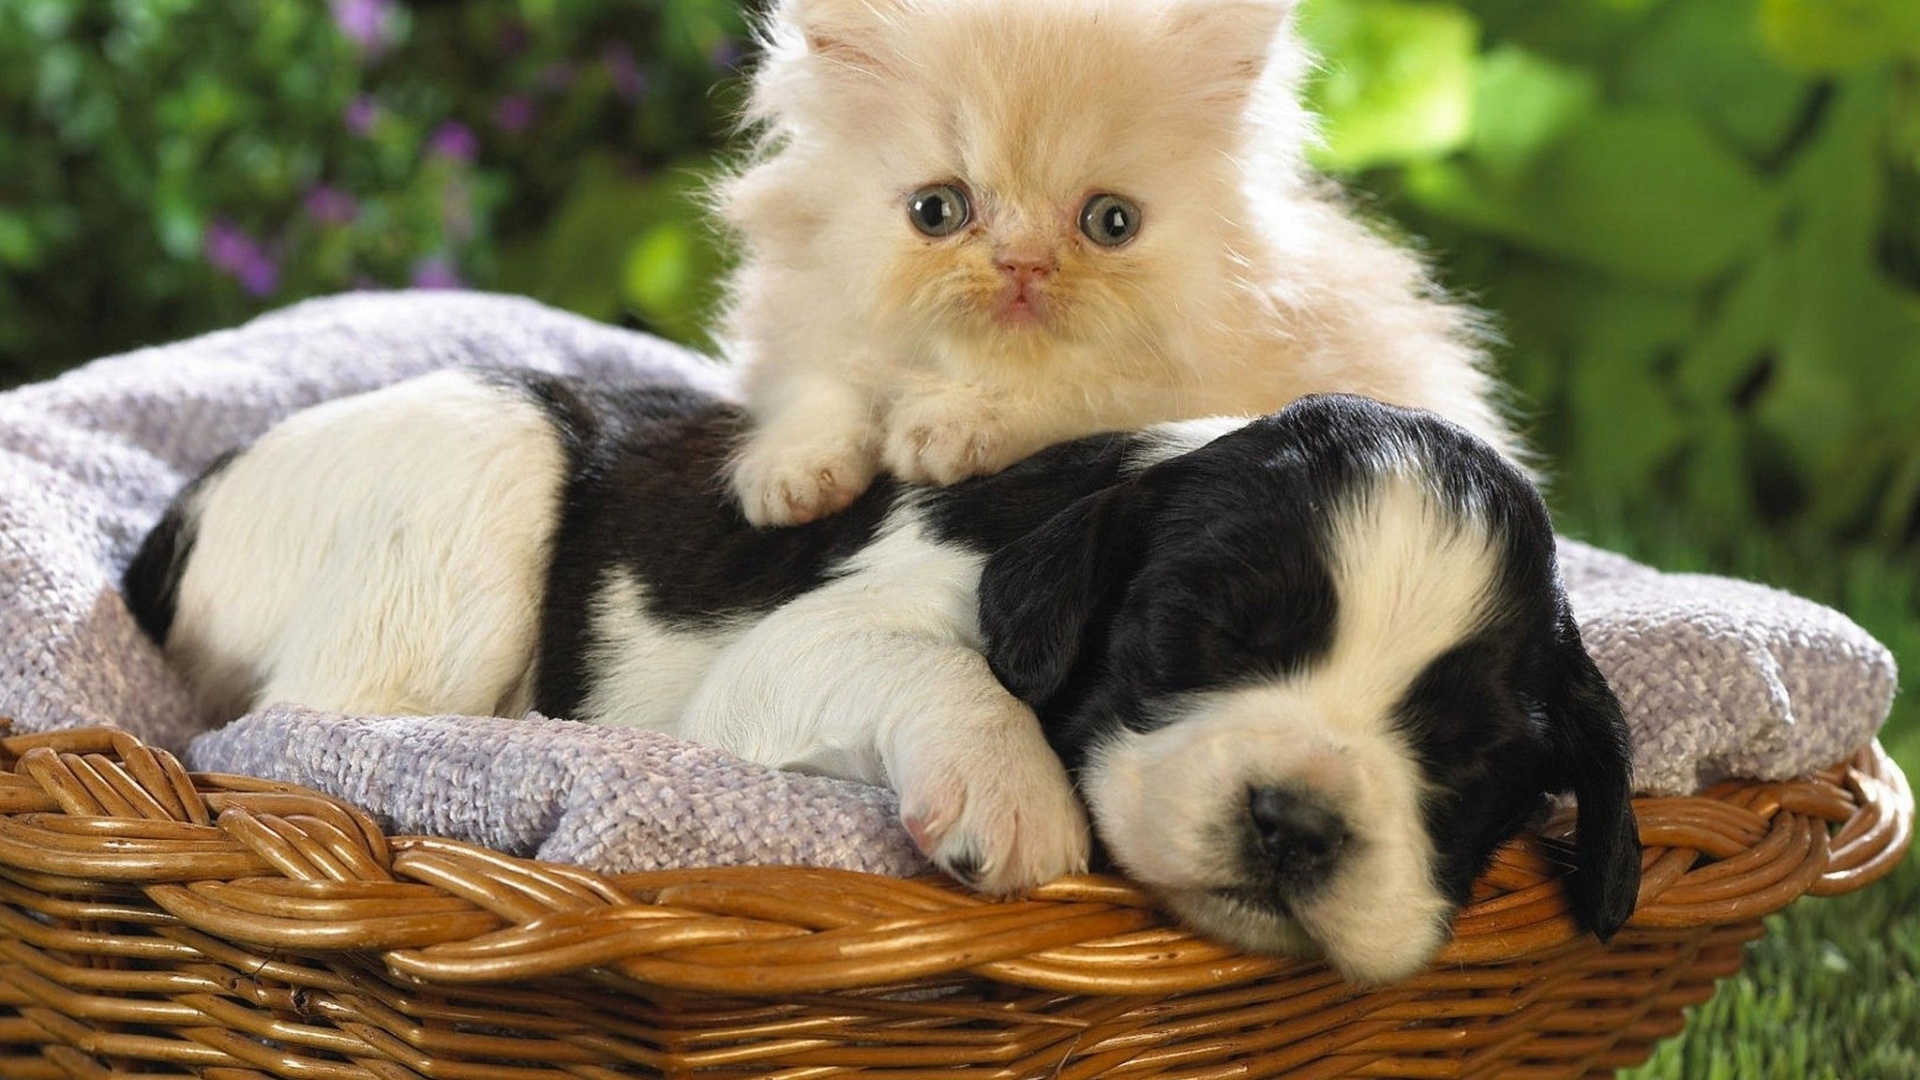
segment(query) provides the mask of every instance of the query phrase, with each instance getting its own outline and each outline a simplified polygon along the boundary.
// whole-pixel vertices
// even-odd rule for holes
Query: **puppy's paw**
[[[870,486],[876,466],[866,445],[860,438],[804,440],[799,443],[757,435],[750,440],[733,467],[732,483],[743,513],[749,522],[760,527],[797,525],[831,515],[845,508]]]
[[[1017,444],[1001,414],[973,391],[943,391],[901,400],[891,411],[882,459],[889,472],[909,482],[948,485],[970,477],[998,472],[1020,458],[1025,447]]]
[[[1067,873],[1086,870],[1091,840],[1085,811],[1060,761],[1042,737],[1037,720],[1025,706],[1011,702],[1004,715],[982,723],[971,720],[926,729],[914,743],[897,751],[895,784],[900,797],[901,819],[919,848],[945,873],[981,892],[1000,896],[1025,891]]]

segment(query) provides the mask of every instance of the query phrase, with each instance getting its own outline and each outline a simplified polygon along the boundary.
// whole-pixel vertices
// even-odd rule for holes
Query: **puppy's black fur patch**
[[[175,619],[180,583],[196,541],[191,511],[196,493],[225,469],[240,451],[236,449],[222,453],[175,497],[153,529],[146,535],[122,576],[121,589],[136,623],[150,639],[164,646]]]
[[[1326,519],[1397,457],[1413,463],[1423,483],[1461,520],[1478,514],[1500,548],[1488,623],[1427,666],[1393,716],[1431,787],[1423,822],[1438,855],[1433,872],[1440,893],[1462,904],[1499,845],[1536,817],[1548,796],[1572,791],[1581,803],[1574,911],[1583,925],[1605,938],[1630,915],[1639,875],[1639,846],[1629,803],[1628,752],[1618,706],[1578,640],[1556,572],[1552,526],[1537,489],[1494,451],[1442,419],[1344,395],[1310,397],[1188,453],[1097,491],[992,554],[980,585],[981,622],[988,658],[1004,684],[1035,708],[1056,751],[1074,772],[1119,728],[1148,732],[1178,716],[1186,695],[1253,684],[1310,668],[1331,647],[1339,615]]]
[[[746,422],[738,408],[697,392],[673,387],[591,388],[564,378],[513,376],[520,388],[552,415],[576,459],[556,533],[542,632],[535,707],[554,716],[576,711],[590,677],[583,654],[588,644],[584,617],[610,568],[623,567],[647,587],[646,615],[674,628],[699,629],[769,610],[824,583],[844,561],[871,543],[880,524],[904,494],[897,482],[883,476],[849,507],[827,518],[783,530],[755,529],[726,496],[726,465]],[[1085,493],[1112,485],[1135,438],[1118,434],[1095,436],[1047,449],[995,476],[977,478],[949,488],[922,492],[932,529],[943,539],[985,552],[1031,530]]]
[[[553,716],[575,712],[590,681],[586,616],[610,569],[623,568],[647,586],[646,615],[673,628],[702,629],[741,616],[766,612],[822,583],[840,563],[866,546],[898,494],[897,484],[882,479],[844,512],[812,523],[778,531],[754,529],[726,495],[726,464],[745,422],[738,408],[690,390],[672,387],[589,388],[566,380],[534,377],[527,388],[577,439],[577,463],[565,491],[553,548],[544,613],[535,707]]]

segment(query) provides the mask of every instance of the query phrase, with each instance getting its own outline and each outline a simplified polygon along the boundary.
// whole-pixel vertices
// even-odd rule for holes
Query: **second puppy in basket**
[[[1255,950],[1320,951],[1352,978],[1381,981],[1417,971],[1446,939],[1450,918],[1499,844],[1526,825],[1552,794],[1572,791],[1580,800],[1573,910],[1603,936],[1630,914],[1639,870],[1623,725],[1615,699],[1583,648],[1560,585],[1548,515],[1528,480],[1487,445],[1438,418],[1350,397],[1309,397],[1266,419],[1188,423],[1055,445],[999,474],[936,490],[881,481],[842,514],[792,530],[755,530],[726,495],[726,463],[745,423],[737,407],[673,386],[596,387],[542,376],[446,372],[298,413],[185,489],[128,567],[125,589],[135,614],[208,702],[226,716],[275,700],[352,713],[550,714],[671,731],[764,763],[892,785],[913,838],[942,869],[991,893],[1013,893],[1088,864],[1092,828],[1114,861],[1200,930]]]

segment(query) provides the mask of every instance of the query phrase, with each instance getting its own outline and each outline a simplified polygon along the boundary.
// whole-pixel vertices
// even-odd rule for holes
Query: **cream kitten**
[[[1515,454],[1519,445],[1493,405],[1469,311],[1440,298],[1417,259],[1360,225],[1300,156],[1314,129],[1297,96],[1309,59],[1288,21],[1293,0],[778,0],[767,22],[767,55],[754,80],[748,117],[761,139],[752,162],[720,189],[720,211],[744,244],[721,337],[740,364],[755,431],[735,462],[734,483],[748,518],[759,525],[803,522],[845,507],[882,467],[907,480],[946,483],[999,470],[1047,444],[1096,431],[1204,415],[1266,413],[1306,393],[1342,390],[1436,411]]]

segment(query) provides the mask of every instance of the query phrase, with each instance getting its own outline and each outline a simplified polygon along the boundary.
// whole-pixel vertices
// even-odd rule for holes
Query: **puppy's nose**
[[[1264,787],[1252,789],[1249,796],[1249,813],[1262,850],[1276,869],[1293,876],[1315,876],[1330,869],[1349,839],[1349,831],[1341,815],[1314,800],[1281,788]]]

